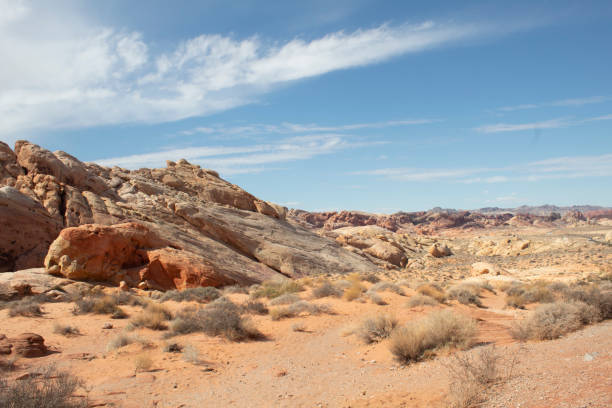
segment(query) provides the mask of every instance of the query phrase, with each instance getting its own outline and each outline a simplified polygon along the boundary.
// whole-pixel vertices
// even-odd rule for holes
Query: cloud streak
[[[319,156],[335,153],[345,150],[381,144],[386,143],[382,141],[356,141],[345,135],[335,134],[317,134],[286,138],[274,143],[257,144],[249,146],[205,146],[163,150],[157,152],[96,160],[95,162],[104,166],[118,166],[133,169],[144,167],[161,167],[167,159],[175,161],[183,158],[193,163],[212,168],[225,175],[262,172],[270,169],[269,165],[309,159]]]
[[[611,114],[577,120],[565,118],[560,118],[537,122],[513,124],[505,123],[489,124],[474,128],[478,132],[487,134],[494,133],[525,131],[548,129],[554,129],[570,127],[595,121],[599,121],[612,120],[612,114]]]
[[[567,107],[569,106],[574,107],[592,104],[604,103],[605,102],[612,101],[612,96],[592,96],[588,97],[563,99],[543,103],[531,104],[525,104],[501,107],[496,109],[498,111],[505,112],[509,112],[547,107]]]
[[[65,24],[65,17],[49,8],[41,12],[45,5],[37,2],[36,7],[21,7],[25,3],[14,0],[0,0],[1,9],[9,10],[0,20],[0,54],[12,62],[0,70],[0,117],[0,134],[11,135],[34,129],[74,128],[125,123],[158,123],[205,115],[250,103],[279,85],[328,73],[382,62],[401,55],[420,52],[470,39],[511,31],[507,28],[467,23],[442,23],[427,21],[420,24],[384,25],[350,32],[340,31],[309,40],[299,38],[272,43],[256,36],[241,39],[215,34],[204,34],[177,44],[169,51],[156,53],[141,33],[107,27],[99,27],[77,15],[71,15],[71,24]]]
[[[446,169],[391,168],[352,172],[351,175],[383,177],[399,181],[416,182],[447,181],[445,182],[470,184],[479,183],[485,184],[515,182],[531,182],[554,179],[572,179],[592,177],[612,177],[612,154],[602,154],[604,155],[587,156],[560,157],[503,167],[464,168]]]

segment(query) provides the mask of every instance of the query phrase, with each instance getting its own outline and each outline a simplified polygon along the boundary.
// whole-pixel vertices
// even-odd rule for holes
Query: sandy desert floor
[[[449,405],[450,366],[456,353],[475,354],[483,347],[495,346],[505,380],[493,383],[486,389],[486,400],[479,407],[612,407],[612,321],[608,320],[586,327],[555,340],[518,342],[510,335],[509,327],[532,313],[537,303],[520,310],[506,306],[506,295],[502,290],[481,292],[482,307],[460,304],[454,300],[435,306],[408,307],[406,303],[413,296],[419,280],[446,281],[468,279],[488,280],[494,287],[513,280],[529,281],[539,279],[569,282],[609,273],[612,262],[612,247],[597,240],[609,227],[591,226],[564,230],[527,229],[519,231],[504,229],[475,233],[449,234],[443,238],[453,245],[455,256],[428,260],[424,270],[380,271],[381,279],[392,281],[404,280],[403,296],[386,290],[378,292],[386,304],[378,305],[367,299],[352,301],[334,297],[313,299],[310,288],[296,294],[314,304],[327,304],[334,313],[302,316],[273,321],[269,315],[249,315],[266,339],[237,342],[198,333],[164,338],[164,331],[141,329],[126,331],[130,319],[115,320],[106,315],[73,315],[73,303],[44,303],[41,317],[9,317],[7,310],[0,310],[1,332],[10,338],[24,332],[34,332],[43,336],[51,352],[43,357],[17,360],[15,371],[6,374],[13,379],[50,363],[81,378],[86,385],[77,392],[94,406],[139,407],[443,407]],[[395,361],[389,349],[389,339],[368,345],[352,332],[365,318],[383,314],[395,316],[401,325],[438,309],[449,309],[477,320],[478,330],[475,345],[466,351],[447,350],[430,359],[404,366]],[[542,242],[549,247],[521,256],[473,256],[466,248],[476,239],[500,239],[511,234],[536,243]],[[468,264],[484,260],[497,264],[505,271],[499,275],[469,276]],[[110,341],[123,332],[140,340],[115,350],[106,349]],[[67,337],[53,332],[57,323],[75,326],[81,334]],[[164,352],[164,346],[172,341],[190,350],[191,354]],[[242,304],[249,300],[249,294],[226,294],[233,303]],[[163,303],[174,313],[188,304],[170,301]],[[129,315],[137,315],[141,306],[124,306]],[[333,282],[344,278],[330,274],[326,277]],[[116,288],[106,288],[107,293],[116,292]],[[109,322],[113,328],[103,328]],[[366,288],[373,284],[364,282]]]

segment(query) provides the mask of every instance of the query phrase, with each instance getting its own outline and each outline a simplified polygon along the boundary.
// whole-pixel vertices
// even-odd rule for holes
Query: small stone
[[[129,287],[127,283],[125,281],[121,281],[119,284],[119,289],[122,291],[129,291]]]
[[[102,328],[103,329],[112,329],[113,327],[114,326],[110,323],[105,323]]]
[[[594,357],[594,356],[588,353],[586,353],[583,358],[584,361],[587,362],[593,361]]]

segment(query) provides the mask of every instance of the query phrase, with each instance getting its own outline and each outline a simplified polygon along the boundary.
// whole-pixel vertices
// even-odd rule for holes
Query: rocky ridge
[[[132,171],[117,167],[109,168],[92,163],[84,163],[64,152],[51,152],[26,141],[17,141],[14,151],[0,141],[0,271],[12,271],[45,265],[50,273],[76,279],[109,281],[126,280],[132,285],[144,284],[163,289],[203,285],[248,284],[270,279],[298,277],[329,270],[340,272],[367,272],[377,268],[368,259],[345,250],[338,244],[286,220],[286,208],[259,199],[240,188],[220,178],[216,172],[193,165],[184,160],[168,163],[166,169],[141,169]]]

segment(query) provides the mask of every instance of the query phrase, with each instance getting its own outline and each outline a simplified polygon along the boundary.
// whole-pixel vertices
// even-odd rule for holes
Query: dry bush
[[[279,320],[285,318],[290,318],[306,314],[309,315],[315,315],[324,313],[329,314],[333,314],[333,312],[328,305],[322,304],[314,304],[303,300],[287,306],[279,307],[270,309],[269,313],[272,320]]]
[[[0,378],[0,407],[13,408],[84,408],[89,405],[85,399],[72,396],[74,393],[83,383],[76,377],[66,372],[58,371],[52,366],[39,370],[36,374],[22,380],[10,382]]]
[[[118,306],[119,302],[118,298],[114,296],[107,296],[89,296],[76,301],[73,310],[73,314],[86,314],[90,313],[97,314],[110,314],[112,318],[124,318],[128,315]]]
[[[475,355],[471,356],[466,353],[460,354],[458,353],[453,356],[450,363],[445,365],[449,372],[450,381],[449,392],[449,406],[453,408],[467,408],[476,407],[486,401],[487,395],[486,391],[493,384],[499,380],[501,374],[499,365],[501,358],[493,346],[481,348]]]
[[[236,341],[263,338],[263,334],[256,329],[248,319],[240,315],[241,308],[224,298],[220,298],[203,308],[197,309],[187,309],[178,313],[176,319],[172,322],[171,329],[173,335],[197,332],[203,332],[210,336],[222,336],[230,340]]]
[[[476,323],[473,319],[445,310],[433,312],[421,319],[409,323],[405,326],[396,329],[391,337],[390,350],[398,361],[403,364],[407,364],[413,361],[418,361],[431,355],[442,348],[466,348],[470,346],[476,333]]]
[[[479,307],[482,307],[482,303],[479,298],[481,287],[478,285],[465,282],[460,284],[450,287],[448,291],[448,295],[450,299],[456,300],[462,304],[473,304]]]
[[[284,294],[292,293],[296,293],[304,290],[304,288],[299,282],[291,280],[281,282],[271,281],[264,282],[251,293],[251,298],[259,298],[264,297],[269,299],[273,299],[280,296]]]
[[[17,368],[16,361],[17,361],[17,357],[13,356],[14,357],[0,359],[0,373],[2,372],[6,372],[13,371]]]
[[[417,287],[416,291],[420,294],[431,297],[440,303],[445,302],[446,296],[443,289],[436,284],[428,283],[427,284],[423,284]]]
[[[64,336],[75,336],[80,334],[80,332],[78,328],[73,326],[60,324],[61,323],[55,323],[54,326],[53,332],[57,334],[60,334]]]
[[[361,280],[364,281],[375,284],[379,282],[380,280],[380,278],[376,275],[372,273],[368,273],[370,274],[362,274],[361,276]]]
[[[118,305],[141,306],[146,306],[146,301],[140,297],[132,294],[128,292],[119,292],[112,295]]]
[[[355,333],[366,343],[369,344],[378,342],[389,337],[399,322],[395,317],[386,315],[381,315],[364,320]]]
[[[356,299],[360,298],[365,289],[361,283],[354,281],[351,287],[344,291],[343,298],[348,301],[352,301]]]
[[[248,294],[248,288],[238,285],[231,285],[223,288],[222,291],[224,295],[229,294]]]
[[[404,296],[405,295],[402,289],[397,285],[393,283],[384,281],[380,281],[380,282],[374,284],[368,291],[369,292],[388,291]]]
[[[160,300],[163,302],[171,300],[176,302],[193,301],[201,303],[207,303],[215,300],[221,297],[221,292],[217,289],[213,287],[198,287],[196,288],[189,288],[182,290],[171,290],[164,293]]]
[[[355,272],[354,272],[347,275],[346,274],[346,279],[352,283],[361,283],[363,279],[363,275],[359,273]]]
[[[301,298],[295,294],[292,293],[288,293],[277,297],[273,299],[270,301],[270,305],[274,305],[274,306],[291,304],[297,302],[301,300]]]
[[[141,313],[135,316],[130,320],[130,324],[128,325],[128,329],[131,330],[138,328],[147,328],[153,330],[166,330],[168,327],[166,322],[172,319],[172,313],[163,305],[153,303],[149,303]]]
[[[585,324],[589,324],[601,320],[601,316],[596,307],[587,304],[583,302],[575,301],[577,302],[558,302],[540,305],[529,317],[522,321],[516,323],[511,329],[511,333],[514,338],[522,341],[530,339],[547,340],[555,339],[580,328]]]
[[[420,294],[416,294],[409,299],[406,305],[411,308],[413,307],[422,306],[434,306],[438,304],[437,300],[429,296]]]
[[[304,323],[302,322],[297,322],[292,325],[292,330],[295,332],[304,332],[306,331],[306,327]]]
[[[342,294],[342,290],[335,286],[329,281],[324,281],[312,290],[312,294],[314,298],[333,297],[340,297]]]
[[[107,345],[107,351],[111,351],[120,348],[124,347],[135,342],[136,338],[129,336],[125,334],[119,334],[113,338]]]
[[[546,281],[540,281],[542,280],[528,283],[513,282],[505,291],[506,293],[506,303],[508,307],[523,308],[525,305],[533,303],[551,303],[556,301],[557,299],[556,293],[560,287],[559,285],[553,285],[554,291],[551,287],[552,284]]]
[[[388,303],[379,295],[375,292],[369,292],[369,290],[366,294],[374,304],[381,305],[387,305]]]
[[[136,374],[138,372],[146,371],[150,370],[153,364],[153,362],[151,358],[146,354],[141,354],[137,356],[136,357],[134,361],[135,369]]]
[[[8,309],[8,313],[10,317],[20,316],[29,317],[37,317],[42,316],[43,312],[40,307],[41,302],[40,298],[32,297],[25,297],[23,299],[9,303]]]
[[[259,301],[251,300],[249,300],[241,306],[242,309],[244,313],[250,313],[263,315],[268,314],[268,310],[267,306],[263,303]]]
[[[601,287],[603,285],[590,285],[588,286],[575,286],[566,290],[563,294],[563,299],[569,301],[579,301],[590,305],[598,309],[602,319],[608,319],[612,318],[612,291],[608,291],[602,292]]]
[[[163,351],[169,353],[178,353],[182,351],[184,349],[183,348],[180,344],[173,342],[168,342],[170,343],[166,343],[163,348]]]

